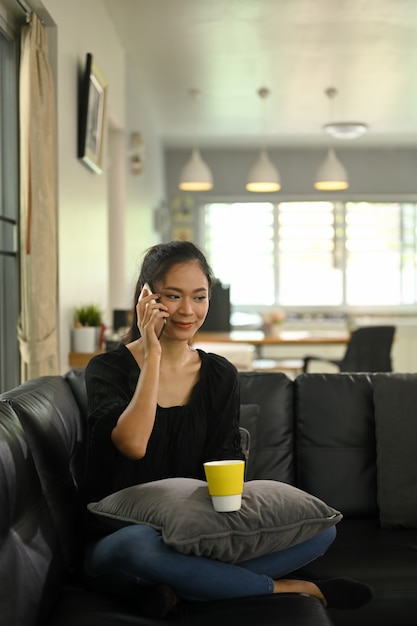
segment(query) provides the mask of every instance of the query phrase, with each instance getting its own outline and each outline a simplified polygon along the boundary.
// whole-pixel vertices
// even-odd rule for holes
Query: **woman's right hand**
[[[161,350],[159,340],[163,330],[168,312],[167,307],[161,303],[156,301],[158,294],[152,294],[148,287],[144,286],[139,297],[136,307],[138,328],[144,344],[145,353],[152,348],[157,348],[158,352]]]
[[[158,336],[168,314],[168,307],[158,301],[159,295],[151,293],[150,289],[144,287],[141,292],[136,305],[137,324],[141,337],[138,342],[133,342],[128,345],[141,370],[133,396],[128,405],[118,418],[117,423],[111,434],[112,440],[117,449],[127,458],[135,460],[141,459],[146,453],[147,445],[153,429],[157,407],[160,367],[162,349]]]

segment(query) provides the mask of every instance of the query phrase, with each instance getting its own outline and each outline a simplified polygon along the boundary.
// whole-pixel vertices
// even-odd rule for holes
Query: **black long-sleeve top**
[[[111,440],[111,433],[119,417],[131,400],[137,385],[140,369],[132,354],[123,344],[116,349],[93,358],[86,369],[86,381],[88,397],[88,444],[86,477],[83,490],[86,503],[99,500],[109,494],[132,485],[172,477],[186,477],[204,479],[203,463],[208,460],[243,458],[240,446],[239,427],[239,388],[236,368],[223,357],[198,350],[201,361],[200,376],[192,391],[189,402],[185,405],[166,408],[157,406],[155,421],[144,459],[130,460],[119,452]]]

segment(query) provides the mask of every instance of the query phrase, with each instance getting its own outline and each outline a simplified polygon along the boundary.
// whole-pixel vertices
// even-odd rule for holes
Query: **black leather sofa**
[[[201,603],[182,602],[174,613],[162,621],[143,617],[137,607],[85,588],[80,571],[82,538],[77,489],[83,474],[86,399],[83,372],[71,372],[64,377],[56,376],[34,379],[0,396],[0,626],[120,626],[170,623],[187,626],[240,625],[321,626],[353,624],[357,626],[417,626],[417,374],[305,374],[292,381],[282,373],[240,372],[242,404],[258,404],[260,417],[250,425],[252,442],[246,477],[278,480],[296,485],[312,493],[344,513],[335,542],[325,556],[295,574],[321,579],[336,576],[350,576],[373,584],[376,596],[372,603],[356,611],[326,610],[316,598],[295,594]]]

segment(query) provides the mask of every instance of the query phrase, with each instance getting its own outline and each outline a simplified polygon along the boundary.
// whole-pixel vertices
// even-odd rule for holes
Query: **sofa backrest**
[[[256,421],[256,431],[250,451],[247,479],[269,479],[294,484],[294,439],[293,396],[293,382],[282,372],[253,372],[239,371],[241,405],[254,404],[259,407],[259,414]]]
[[[307,374],[299,376],[294,382],[295,394],[295,410],[297,426],[296,445],[296,481],[300,488],[315,495],[343,513],[345,517],[378,517],[377,498],[376,449],[373,391],[373,374],[344,374]]]
[[[375,413],[377,488],[380,522],[382,528],[417,528],[417,373],[400,373],[388,374],[380,373],[374,375],[374,395]]]
[[[5,626],[33,626],[44,623],[49,612],[59,593],[66,571],[59,545],[59,540],[33,459],[25,432],[16,414],[8,403],[0,401],[0,600],[0,623]]]
[[[85,378],[85,370],[70,370],[65,374],[64,378],[69,386],[74,396],[84,423],[86,425],[88,410],[88,405],[87,392]]]
[[[1,395],[0,399],[11,407],[16,414],[24,430],[41,483],[43,493],[60,539],[61,550],[69,572],[78,570],[81,564],[82,553],[79,539],[82,531],[81,509],[79,505],[78,488],[84,473],[85,446],[84,435],[84,423],[73,394],[66,381],[60,376],[46,376],[28,381],[20,386]]]

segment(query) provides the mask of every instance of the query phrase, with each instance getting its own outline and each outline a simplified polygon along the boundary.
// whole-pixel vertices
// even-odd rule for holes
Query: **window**
[[[203,238],[201,242],[205,249],[216,276],[225,284],[230,284],[232,305],[244,308],[266,305],[289,307],[359,307],[413,305],[417,304],[417,271],[416,267],[417,243],[417,204],[389,202],[285,202],[274,204],[269,202],[225,203],[206,204],[202,208]]]
[[[269,203],[242,203],[224,204],[223,203],[207,205],[205,217],[206,235],[206,250],[215,274],[223,283],[232,285],[232,292],[231,299],[234,304],[259,304],[259,294],[263,294],[263,303],[268,304],[274,304],[274,206]],[[256,211],[256,221],[252,218]]]
[[[19,384],[19,355],[17,337],[17,326],[19,295],[19,271],[17,226],[18,214],[18,194],[17,175],[18,171],[17,154],[17,89],[16,85],[17,69],[15,43],[0,29],[0,392]]]
[[[277,300],[282,304],[300,306],[307,304],[342,305],[343,297],[340,262],[337,262],[336,246],[337,218],[337,207],[328,202],[305,202],[295,203],[285,202],[276,207],[278,238],[278,252],[276,260],[279,287]]]
[[[346,210],[345,246],[347,255],[345,271],[346,293],[346,303],[354,305],[368,304],[391,305],[398,305],[402,303],[401,254],[401,205],[394,203],[384,203],[372,204],[362,202],[358,203],[347,203]]]

